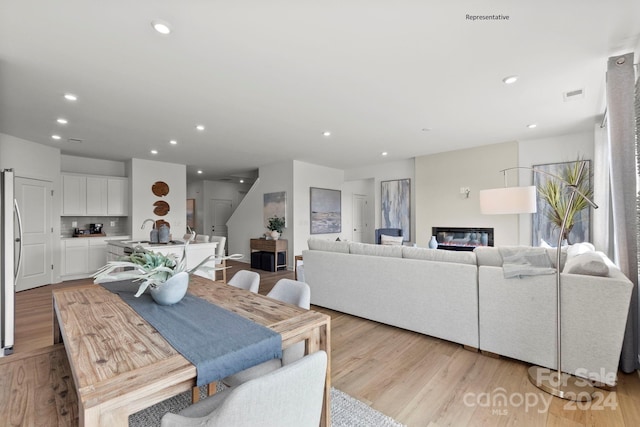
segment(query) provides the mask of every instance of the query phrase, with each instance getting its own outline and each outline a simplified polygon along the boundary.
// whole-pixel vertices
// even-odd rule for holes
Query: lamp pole
[[[539,388],[548,393],[564,399],[576,401],[591,401],[593,392],[593,388],[587,379],[580,379],[569,374],[562,374],[561,325],[561,249],[563,237],[570,211],[574,203],[577,194],[584,198],[594,209],[599,208],[594,202],[577,188],[578,182],[570,183],[561,177],[539,169],[528,167],[513,167],[500,171],[505,174],[505,185],[506,183],[506,171],[517,169],[527,169],[537,173],[552,177],[568,188],[571,192],[559,231],[556,254],[556,283],[557,305],[556,310],[557,332],[557,370],[554,377],[550,369],[532,365],[528,370],[528,375],[531,382]],[[577,177],[581,177],[586,164],[585,160],[581,162]]]

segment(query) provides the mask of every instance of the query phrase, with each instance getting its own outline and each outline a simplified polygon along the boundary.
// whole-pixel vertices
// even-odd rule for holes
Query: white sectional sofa
[[[477,348],[479,344],[478,337],[478,312],[477,269],[475,255],[470,252],[456,252],[429,250],[399,246],[390,246],[309,239],[309,251],[303,251],[305,281],[311,286],[311,303],[320,306]]]
[[[311,288],[311,303],[317,305],[546,367],[556,370],[555,274],[505,279],[499,248],[479,248],[472,252],[458,252],[400,246],[388,246],[309,239],[309,250],[303,252],[305,280]],[[605,256],[606,276],[562,273],[562,369],[567,372],[614,386],[633,284]],[[554,259],[555,250],[549,250],[550,260]]]

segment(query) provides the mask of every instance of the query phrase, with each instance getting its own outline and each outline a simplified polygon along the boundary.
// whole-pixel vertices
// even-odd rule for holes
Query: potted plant
[[[549,179],[537,188],[540,197],[547,203],[548,207],[545,211],[546,217],[555,227],[560,228],[564,217],[567,212],[567,207],[571,193],[565,190],[565,186],[555,179]],[[579,158],[576,162],[566,165],[560,173],[559,178],[574,185],[582,194],[591,199],[593,198],[593,191],[590,185],[589,173],[586,168],[581,170],[582,159]],[[570,244],[569,237],[571,231],[575,224],[574,217],[580,212],[590,206],[586,199],[578,194],[576,194],[575,199],[568,213],[562,240]]]
[[[268,219],[268,224],[267,228],[271,231],[271,237],[276,241],[282,233],[285,226],[285,219],[286,218],[282,217],[275,216]]]
[[[185,295],[188,287],[189,275],[198,270],[213,271],[217,268],[203,265],[215,258],[215,255],[209,256],[192,269],[186,270],[186,254],[189,241],[186,241],[180,261],[173,253],[166,255],[146,249],[141,246],[136,246],[132,254],[115,261],[108,262],[105,266],[98,270],[94,276],[96,282],[123,280],[132,280],[141,283],[135,296],[140,297],[148,287],[155,302],[162,305],[170,305],[179,302]]]

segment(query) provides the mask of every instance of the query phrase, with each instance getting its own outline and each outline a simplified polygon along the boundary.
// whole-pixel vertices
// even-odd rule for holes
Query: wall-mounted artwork
[[[191,228],[191,229],[195,229],[196,225],[195,224],[195,199],[187,199],[186,202],[186,218],[187,226]]]
[[[264,193],[263,207],[264,227],[267,228],[269,218],[276,217],[281,217],[285,218],[285,228],[286,226],[286,191],[280,191],[282,192]]]
[[[341,233],[341,190],[324,189],[311,187],[310,190],[310,234],[316,234]]]
[[[411,214],[411,198],[410,179],[399,179],[401,180],[381,181],[381,228],[399,228],[403,230],[404,241],[411,240],[410,218]]]
[[[538,188],[537,195],[537,212],[532,215],[532,246],[541,246],[543,241],[556,248],[558,240],[559,227],[549,218],[551,207],[540,195],[540,189],[549,182],[559,183],[553,177],[538,173],[533,173],[534,185]],[[568,235],[569,244],[590,241],[590,224],[591,208],[587,207],[574,215],[574,223],[573,227]],[[533,168],[552,174],[567,180],[567,173],[570,173],[571,169],[576,167],[579,162],[564,162],[550,164],[534,165]],[[586,161],[584,172],[585,185],[588,190],[592,188],[591,177],[590,161]],[[561,190],[566,189],[566,186],[560,185]],[[567,191],[562,193],[568,195],[571,193]]]

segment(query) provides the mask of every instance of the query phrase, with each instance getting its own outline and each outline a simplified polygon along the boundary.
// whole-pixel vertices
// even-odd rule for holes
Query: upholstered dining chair
[[[303,340],[283,350],[282,359],[273,359],[247,369],[223,379],[222,382],[229,386],[234,387],[252,379],[259,377],[296,361],[303,357],[305,352],[305,344]],[[280,279],[267,295],[268,297],[306,309],[310,309],[310,288],[306,283],[289,279]]]
[[[226,274],[226,259],[224,259],[226,252],[225,246],[227,238],[224,236],[212,236],[209,238],[209,242],[214,242],[218,243],[216,250],[216,257],[221,260],[220,264],[216,264],[216,267],[224,267],[225,269],[221,270],[222,276],[222,280],[225,284],[227,281]],[[215,272],[213,279],[216,280],[217,276],[217,272]]]
[[[186,408],[178,414],[166,413],[161,420],[161,427],[218,426],[305,427],[317,427],[320,423],[327,365],[327,354],[322,350],[304,357],[296,362],[283,367],[263,376],[247,382],[237,387],[224,390]]]
[[[248,270],[238,270],[234,275],[228,282],[227,284],[235,287],[251,291],[252,292],[257,293],[259,289],[260,279],[260,275],[256,272]]]

